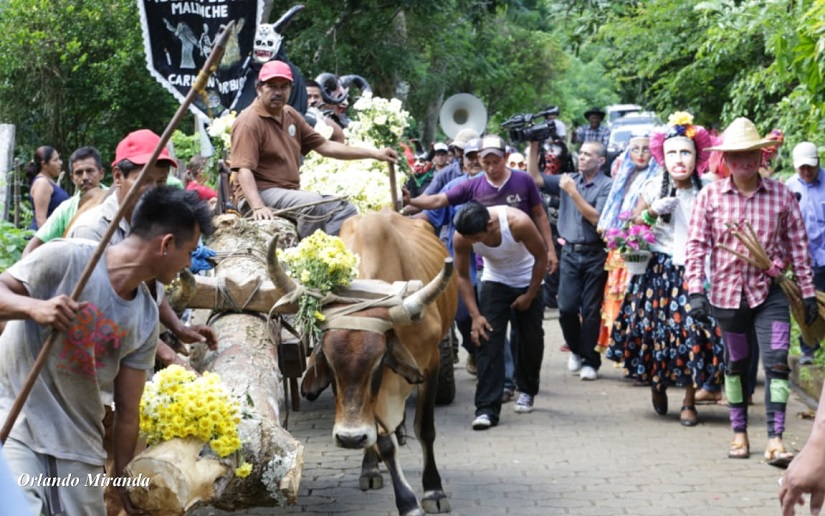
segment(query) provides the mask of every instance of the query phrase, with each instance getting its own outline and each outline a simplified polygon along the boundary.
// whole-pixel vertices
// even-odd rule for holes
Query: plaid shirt
[[[795,198],[786,185],[773,180],[760,178],[756,191],[748,198],[735,188],[731,177],[710,184],[700,192],[693,206],[688,235],[685,277],[690,293],[703,293],[705,256],[710,253],[711,288],[709,297],[712,305],[726,309],[737,309],[740,305],[743,291],[749,306],[753,308],[763,303],[767,296],[772,279],[759,269],[743,261],[727,251],[715,247],[716,244],[722,244],[746,256],[751,255],[741,242],[729,232],[726,222],[749,222],[769,257],[787,264],[789,259],[804,298],[815,296],[813,276],[804,221]]]
[[[590,125],[579,127],[576,132],[576,138],[579,143],[594,141],[601,142],[606,148],[609,142],[610,129],[605,126],[601,125],[597,128],[593,130]]]

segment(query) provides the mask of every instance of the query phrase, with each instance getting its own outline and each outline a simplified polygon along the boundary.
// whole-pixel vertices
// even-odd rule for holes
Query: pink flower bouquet
[[[629,212],[623,212],[619,214],[619,219],[625,223],[619,228],[611,228],[606,233],[607,245],[609,249],[617,249],[620,254],[633,253],[639,251],[646,251],[650,249],[650,245],[655,241],[655,237],[647,224],[635,224],[631,222],[633,215]]]

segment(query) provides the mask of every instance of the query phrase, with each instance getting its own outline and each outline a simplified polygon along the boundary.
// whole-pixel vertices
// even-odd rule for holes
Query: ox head
[[[376,419],[375,410],[385,369],[390,369],[411,384],[423,383],[425,378],[415,359],[393,329],[397,325],[409,324],[421,318],[425,310],[448,286],[453,270],[452,260],[447,258],[441,272],[421,289],[406,298],[396,306],[371,308],[345,316],[327,318],[325,322],[323,340],[312,356],[301,387],[302,394],[310,400],[315,399],[330,383],[334,382],[336,395],[336,414],[332,437],[337,445],[346,448],[366,448],[376,443],[376,423],[384,425]],[[286,293],[295,290],[296,284],[282,270],[270,249],[270,276],[274,284]],[[385,428],[388,433],[393,428]]]

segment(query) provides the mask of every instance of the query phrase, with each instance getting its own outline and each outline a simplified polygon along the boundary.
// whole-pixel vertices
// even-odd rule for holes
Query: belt
[[[587,243],[581,244],[569,243],[564,246],[568,247],[571,251],[576,252],[588,253],[603,252],[604,248],[603,244],[599,243]]]

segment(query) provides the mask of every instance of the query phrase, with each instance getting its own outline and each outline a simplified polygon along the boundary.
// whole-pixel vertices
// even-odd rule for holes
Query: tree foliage
[[[332,3],[321,0],[307,0],[305,11],[288,27],[286,44],[290,58],[311,78],[325,71],[341,75],[354,73],[369,79],[377,95],[385,97],[399,96],[404,98],[422,130],[425,141],[434,137],[438,109],[443,99],[455,93],[464,92],[476,95],[485,103],[491,118],[488,128],[495,132],[497,124],[516,112],[535,111],[551,103],[559,95],[555,78],[567,67],[565,53],[549,30],[543,3],[534,1],[430,0],[350,0]],[[270,18],[275,19],[292,4],[275,0]]]
[[[52,145],[66,156],[81,145],[96,145],[106,155],[125,134],[142,126],[161,132],[176,107],[176,101],[151,78],[146,70],[136,2],[132,0],[5,0],[0,11],[0,120],[17,125],[18,148],[29,159],[32,150],[42,144]]]
[[[685,2],[680,0],[652,0],[635,4],[624,14],[612,15],[593,38],[610,52],[615,65],[610,72],[620,84],[623,96],[635,96],[648,106],[662,112],[689,108],[701,123],[725,126],[738,116],[746,116],[754,121],[763,133],[777,127],[784,131],[788,143],[780,156],[787,156],[793,145],[806,139],[815,141],[824,128],[825,98],[822,87],[825,74],[825,0],[713,0]]]

